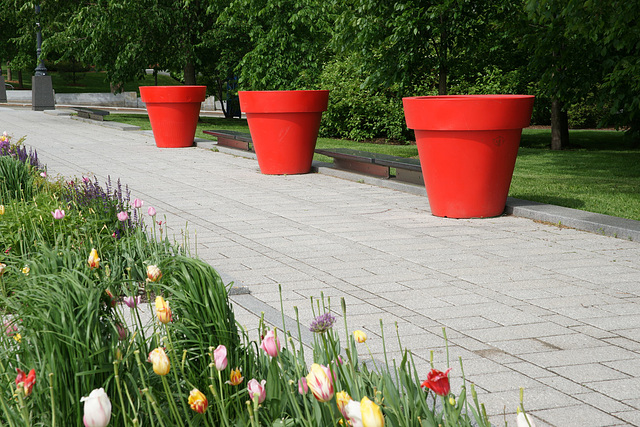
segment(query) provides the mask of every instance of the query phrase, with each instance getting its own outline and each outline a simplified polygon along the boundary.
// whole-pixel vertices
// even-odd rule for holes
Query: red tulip
[[[449,394],[450,390],[450,385],[448,375],[451,369],[451,367],[444,372],[434,369],[433,369],[428,373],[427,378],[421,385],[422,387],[426,387],[430,389],[435,393],[441,396],[445,396]]]
[[[36,380],[35,369],[31,369],[31,370],[27,376],[20,368],[15,368],[18,374],[15,381],[16,385],[18,389],[23,389],[25,396],[27,396],[31,394],[33,386]]]

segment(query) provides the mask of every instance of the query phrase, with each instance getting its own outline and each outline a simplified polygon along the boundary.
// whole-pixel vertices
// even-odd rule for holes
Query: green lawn
[[[634,146],[625,139],[623,132],[596,130],[570,130],[571,145],[569,149],[561,151],[552,151],[547,148],[550,142],[550,129],[524,129],[509,196],[518,198],[552,204],[631,219],[640,220],[640,147]],[[417,157],[416,145],[383,145],[325,138],[318,138],[317,148],[345,147],[406,157]],[[201,130],[224,129],[248,132],[246,120],[202,117],[195,136],[210,139],[214,138],[204,134]],[[107,119],[134,124],[150,130],[148,118],[144,115],[131,115],[111,114]],[[316,155],[315,160],[332,161],[324,156]]]
[[[71,80],[71,76],[68,72],[66,76],[58,72],[48,72],[52,79],[52,84],[56,93],[107,93],[111,91],[104,72],[96,72],[76,73],[78,79],[74,85]],[[146,75],[143,79],[125,84],[124,91],[138,91],[139,85],[154,85],[155,81],[153,75]],[[182,84],[169,76],[158,75],[158,85],[177,85]],[[23,72],[23,79],[24,89],[31,89],[31,74]],[[17,89],[17,73],[14,76],[16,80],[9,82]],[[2,71],[6,80],[6,70]]]

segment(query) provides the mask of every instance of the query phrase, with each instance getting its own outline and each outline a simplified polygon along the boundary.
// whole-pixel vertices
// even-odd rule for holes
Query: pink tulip
[[[156,211],[155,208],[151,207],[149,207],[148,210],[148,215],[153,217],[154,216],[156,215]]]
[[[308,391],[308,387],[306,378],[304,377],[302,377],[298,382],[298,390],[301,395],[306,395]]]
[[[136,297],[132,296],[127,296],[123,298],[124,303],[129,307],[132,308],[136,308],[141,302],[141,297],[139,296]]]
[[[250,396],[252,400],[258,398],[258,403],[262,403],[266,397],[266,390],[265,388],[266,380],[262,380],[260,383],[255,379],[253,379],[248,382],[248,386],[247,388],[249,392],[249,396]]]
[[[51,212],[54,219],[58,220],[64,218],[65,216],[65,211],[60,209],[56,209],[55,211]]]
[[[145,203],[141,200],[137,198],[136,198],[131,202],[131,206],[134,208],[141,208],[144,204]]]
[[[117,214],[117,216],[118,220],[122,222],[126,221],[129,217],[127,212],[123,211],[122,211]]]
[[[217,371],[221,371],[226,368],[228,363],[227,358],[227,348],[223,345],[219,345],[214,351],[214,360]]]
[[[280,350],[280,343],[275,334],[275,330],[270,330],[264,338],[260,346],[270,357],[277,357]]]
[[[84,411],[83,422],[86,427],[106,427],[110,422],[112,406],[109,398],[103,388],[92,390],[88,397],[82,397],[80,401],[84,403]]]
[[[118,334],[118,338],[121,342],[122,341],[126,339],[128,335],[128,331],[126,327],[123,325],[119,323],[116,323],[116,327]]]

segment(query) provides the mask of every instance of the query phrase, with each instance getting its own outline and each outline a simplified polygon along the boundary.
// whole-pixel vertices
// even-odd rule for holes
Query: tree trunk
[[[439,57],[439,71],[438,94],[441,95],[447,95],[447,77],[448,69],[447,65],[448,49],[447,45],[448,41],[448,33],[444,24],[445,20],[443,13],[440,17],[441,29],[442,27]]]
[[[193,63],[191,62],[187,62],[184,68],[184,84],[187,85],[196,85],[196,76],[195,67]]]
[[[9,63],[7,63],[7,80],[9,81],[13,80],[12,71],[10,67]]]
[[[23,79],[22,70],[19,70],[18,73],[18,86],[20,89],[24,89],[23,83]]]
[[[564,147],[568,146],[569,141],[568,122],[568,116],[566,111],[563,111],[563,103],[556,99],[552,99],[551,118],[551,150],[560,150]]]

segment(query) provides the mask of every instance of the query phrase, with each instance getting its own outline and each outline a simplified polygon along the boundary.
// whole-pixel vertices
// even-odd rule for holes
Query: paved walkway
[[[0,128],[17,137],[27,135],[26,143],[36,148],[50,175],[78,176],[93,173],[102,181],[109,175],[128,184],[133,194],[158,210],[177,234],[186,228],[199,256],[213,265],[228,279],[247,286],[252,294],[232,296],[239,319],[250,328],[256,327],[255,315],[262,311],[279,325],[278,284],[282,284],[285,316],[295,317],[294,306],[299,307],[303,325],[311,320],[309,296],[329,295],[338,314],[340,297],[347,299],[349,329],[365,329],[376,358],[382,359],[379,320],[384,322],[387,351],[396,357],[395,321],[404,345],[412,350],[424,378],[432,350],[436,367],[445,368],[447,359],[441,328],[446,327],[449,340],[454,392],[462,385],[458,357],[462,357],[467,379],[474,382],[494,424],[504,424],[503,411],[512,426],[521,386],[525,388],[525,405],[542,426],[640,426],[640,243],[542,223],[515,216],[467,220],[444,219],[431,216],[424,196],[319,174],[268,176],[259,173],[257,161],[201,148],[157,149],[151,136],[141,132],[125,132],[39,112],[0,108]]]

